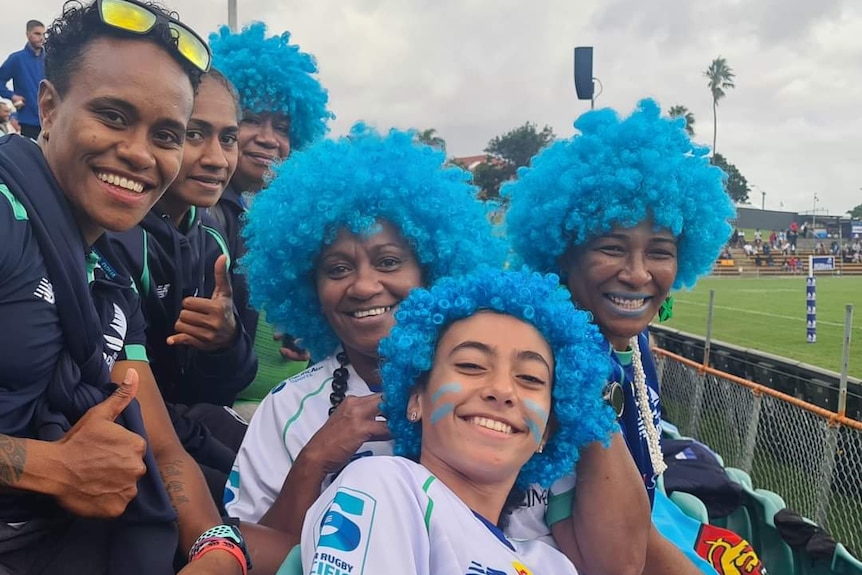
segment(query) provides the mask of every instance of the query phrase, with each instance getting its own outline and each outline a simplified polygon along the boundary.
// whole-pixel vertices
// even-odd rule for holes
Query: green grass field
[[[838,372],[841,370],[842,344],[846,303],[854,305],[849,372],[852,377],[862,378],[862,277],[846,277],[818,276],[817,281],[817,343],[806,343],[806,287],[805,276],[780,278],[727,278],[709,277],[701,280],[693,291],[683,291],[675,294],[674,317],[663,325],[686,332],[703,336],[706,331],[709,290],[715,290],[714,312],[712,335],[713,339],[763,351]]]

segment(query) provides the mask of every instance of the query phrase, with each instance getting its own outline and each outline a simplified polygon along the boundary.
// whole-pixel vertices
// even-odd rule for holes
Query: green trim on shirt
[[[548,493],[548,506],[545,515],[545,522],[548,527],[560,521],[571,517],[574,498],[574,488],[559,494],[554,494]]]
[[[148,357],[146,352],[146,348],[144,345],[136,344],[125,345],[124,350],[127,361],[137,361],[148,362]]]
[[[286,447],[286,439],[288,430],[290,426],[294,422],[301,416],[306,401],[311,398],[320,394],[331,382],[334,377],[330,376],[315,390],[306,395],[301,399],[296,413],[288,419],[283,428],[282,435],[282,445]],[[290,460],[292,466],[294,462],[292,455],[288,450],[287,454]]]
[[[26,209],[12,193],[5,184],[0,184],[0,194],[6,197],[9,202],[10,202],[14,218],[19,221],[25,221],[29,219]]]
[[[430,532],[430,523],[431,517],[433,510],[434,504],[433,500],[429,494],[428,499],[428,505],[425,512],[424,517],[424,521],[426,532]],[[428,495],[428,491],[431,485],[437,477],[429,476],[424,483],[422,487],[423,491]]]
[[[99,267],[99,256],[93,249],[86,255],[87,278],[88,284],[89,284],[95,281],[95,269]]]
[[[614,351],[615,354],[620,365],[625,366],[631,365],[633,360],[633,350],[630,349],[626,351]]]
[[[202,224],[202,228],[214,238],[219,246],[221,250],[222,254],[227,255],[227,265],[226,267],[227,271],[230,271],[231,261],[231,256],[228,249],[227,245],[223,237],[219,231],[211,227]]]
[[[147,297],[150,292],[150,284],[151,280],[150,276],[148,260],[148,234],[146,230],[142,228],[143,240],[143,249],[141,283],[141,288],[144,295],[143,297]]]

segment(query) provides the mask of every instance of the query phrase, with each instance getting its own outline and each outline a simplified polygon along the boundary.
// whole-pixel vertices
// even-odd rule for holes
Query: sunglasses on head
[[[145,34],[151,31],[160,20],[167,23],[172,35],[177,42],[176,49],[186,60],[199,69],[204,72],[209,70],[212,58],[210,50],[208,46],[201,37],[190,28],[175,18],[166,15],[151,8],[136,0],[97,0],[100,19],[105,24],[115,28],[138,34]]]

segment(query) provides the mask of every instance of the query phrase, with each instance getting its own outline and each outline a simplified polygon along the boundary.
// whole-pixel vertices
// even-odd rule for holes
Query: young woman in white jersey
[[[587,314],[576,310],[555,275],[543,276],[533,272],[507,272],[486,268],[467,276],[441,279],[428,289],[415,290],[400,304],[391,333],[380,345],[383,406],[399,457],[364,458],[347,466],[312,507],[305,520],[302,537],[302,562],[305,573],[346,572],[357,575],[376,573],[439,575],[459,573],[530,574],[576,574],[576,569],[564,554],[544,542],[511,540],[498,528],[513,486],[549,485],[573,469],[581,446],[610,438],[616,416],[601,398],[609,362],[600,335]]]
[[[645,99],[631,116],[622,120],[610,109],[586,113],[574,123],[580,134],[553,144],[533,159],[530,168],[519,171],[518,180],[502,189],[511,200],[506,231],[516,253],[533,269],[561,274],[577,307],[589,311],[606,339],[606,349],[614,364],[607,381],[622,392],[620,424],[652,502],[657,478],[665,468],[660,447],[658,382],[648,345],[648,326],[667,299],[671,289],[693,287],[698,277],[709,272],[732,230],[728,222],[734,215],[734,206],[723,189],[724,172],[710,164],[708,150],[693,143],[685,132],[683,120],[662,118],[657,103]],[[653,528],[650,534],[645,573],[701,573],[697,568]]]
[[[464,275],[483,263],[499,266],[504,254],[465,171],[444,165],[444,154],[414,143],[411,133],[393,132],[384,137],[359,125],[349,137],[322,143],[292,155],[252,206],[247,223],[249,255],[245,261],[255,299],[282,328],[302,338],[318,363],[274,389],[254,415],[225,492],[226,509],[232,516],[278,528],[298,543],[305,513],[333,477],[354,457],[392,454],[388,431],[379,414],[378,342],[390,331],[397,306],[412,288],[421,287],[445,275]],[[641,481],[618,432],[607,449],[599,441],[583,449],[578,467],[579,497],[573,500],[567,487],[529,488],[524,505],[513,513],[509,534],[525,539],[546,535],[545,514],[566,513],[573,517],[556,542],[581,570],[592,573],[637,574],[642,569],[649,525],[649,505],[643,490],[630,489]]]

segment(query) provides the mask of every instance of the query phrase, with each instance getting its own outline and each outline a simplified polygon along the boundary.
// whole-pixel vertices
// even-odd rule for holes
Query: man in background
[[[18,111],[17,116],[21,134],[32,139],[37,139],[41,130],[38,109],[37,97],[39,84],[44,78],[44,62],[43,41],[45,29],[43,23],[37,20],[29,20],[26,25],[27,44],[22,50],[12,53],[0,67],[0,97],[10,99]],[[12,90],[8,89],[7,84],[12,79]]]

